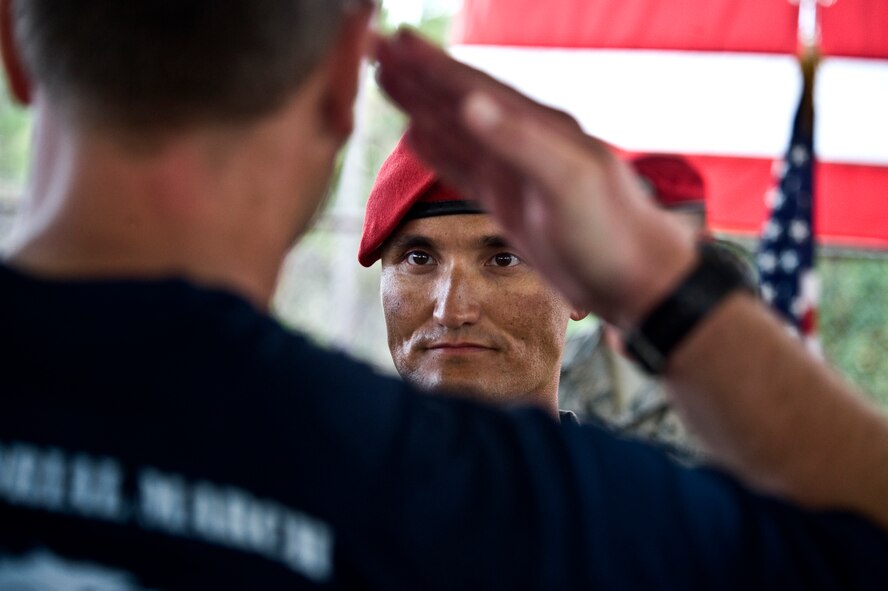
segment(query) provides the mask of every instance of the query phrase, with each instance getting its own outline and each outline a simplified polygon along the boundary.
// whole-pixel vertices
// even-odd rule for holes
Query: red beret
[[[630,162],[638,175],[650,186],[653,196],[660,205],[667,209],[705,209],[705,185],[702,177],[695,167],[687,160],[681,156],[660,154],[649,154],[633,158]]]
[[[380,249],[403,220],[429,216],[481,212],[480,208],[440,181],[435,173],[426,167],[407,145],[405,135],[382,165],[368,199],[357,260],[367,268],[380,258]],[[418,212],[415,207],[418,202],[431,205]]]

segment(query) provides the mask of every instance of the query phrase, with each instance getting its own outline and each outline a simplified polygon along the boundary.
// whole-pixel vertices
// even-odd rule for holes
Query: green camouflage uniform
[[[605,341],[603,329],[599,328],[569,336],[565,348],[559,392],[560,408],[574,412],[580,421],[600,423],[614,431],[653,442],[666,448],[683,461],[696,462],[702,459],[699,445],[688,432],[674,410],[661,384],[645,374],[630,361],[612,350]]]

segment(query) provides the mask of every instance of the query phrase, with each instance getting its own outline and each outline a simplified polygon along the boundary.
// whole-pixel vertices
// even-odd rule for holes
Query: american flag
[[[815,271],[815,245],[813,228],[814,186],[813,178],[815,165],[813,87],[817,58],[812,55],[802,58],[804,85],[794,120],[790,144],[783,161],[775,163],[775,187],[765,196],[770,214],[763,227],[757,259],[762,297],[786,319],[795,332],[801,336],[812,351],[819,353],[819,344],[816,332],[816,318],[818,299],[818,281]]]

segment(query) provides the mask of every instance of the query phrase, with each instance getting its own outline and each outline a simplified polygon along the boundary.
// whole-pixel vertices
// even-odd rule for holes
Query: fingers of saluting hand
[[[376,48],[380,66],[377,75],[380,85],[410,116],[414,130],[410,137],[418,153],[452,182],[450,175],[458,175],[461,184],[471,179],[475,182],[491,181],[493,176],[505,181],[504,165],[512,167],[510,174],[524,177],[524,181],[542,181],[545,189],[562,188],[588,167],[588,161],[578,162],[579,157],[588,158],[587,150],[591,148],[600,155],[605,151],[598,141],[584,135],[573,118],[564,113],[538,104],[481,72],[455,61],[438,48],[407,31],[401,31],[392,38],[380,40]],[[475,190],[479,191],[486,187],[476,186]]]
[[[566,114],[538,104],[488,76],[450,58],[443,51],[404,31],[391,38],[380,40],[376,51],[380,66],[376,74],[382,87],[410,116],[411,126],[408,138],[417,153],[445,179],[481,201],[496,216],[514,241],[574,303],[580,303],[586,288],[603,275],[612,277],[609,267],[619,266],[614,257],[589,262],[588,254],[614,249],[613,238],[623,235],[616,227],[624,216],[616,214],[628,204],[622,197],[624,180],[612,154],[601,142],[584,134],[574,120]]]
[[[565,126],[548,112],[540,111],[511,112],[509,108],[498,101],[496,96],[482,92],[471,92],[463,102],[463,120],[475,138],[507,165],[539,189],[541,198],[563,198],[582,195],[589,199],[583,190],[596,172],[596,161],[610,156],[603,146]]]
[[[380,38],[376,46],[377,57],[380,64],[380,83],[396,101],[412,114],[416,108],[433,103],[438,112],[443,110],[451,115],[459,111],[461,101],[471,92],[487,92],[495,95],[497,100],[510,110],[531,108],[539,114],[545,114],[553,125],[579,132],[579,126],[573,118],[566,113],[537,104],[521,94],[484,73],[454,60],[439,48],[406,29],[402,29],[391,38]],[[413,105],[412,101],[423,97],[408,91],[412,90],[429,95],[424,102]],[[407,88],[400,84],[408,78],[415,83]]]
[[[405,29],[388,38],[380,39],[377,45],[377,56],[380,66],[380,82],[393,99],[412,113],[413,101],[421,97],[409,91],[413,88],[417,88],[428,94],[427,99],[434,100],[436,106],[450,112],[458,111],[459,100],[471,89],[487,89],[501,85],[485,74],[453,60],[445,52],[411,32]],[[401,83],[408,79],[416,83],[411,87],[404,87]]]
[[[415,151],[444,178],[467,194],[480,199],[487,193],[516,196],[515,178],[496,154],[484,146],[471,128],[466,125],[462,106],[466,95],[474,83],[490,88],[501,85],[486,75],[454,61],[437,48],[407,32],[401,32],[392,39],[380,41],[377,52],[380,57],[380,67],[377,72],[378,81],[394,101],[401,105],[411,118],[408,140]]]

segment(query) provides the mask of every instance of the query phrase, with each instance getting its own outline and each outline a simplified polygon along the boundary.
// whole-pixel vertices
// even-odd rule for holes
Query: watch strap
[[[704,241],[699,244],[697,263],[670,294],[655,307],[636,328],[628,332],[625,338],[626,350],[647,372],[656,375],[663,373],[669,357],[687,335],[728,295],[739,290],[755,295],[756,289],[743,260],[727,248],[712,241]]]

